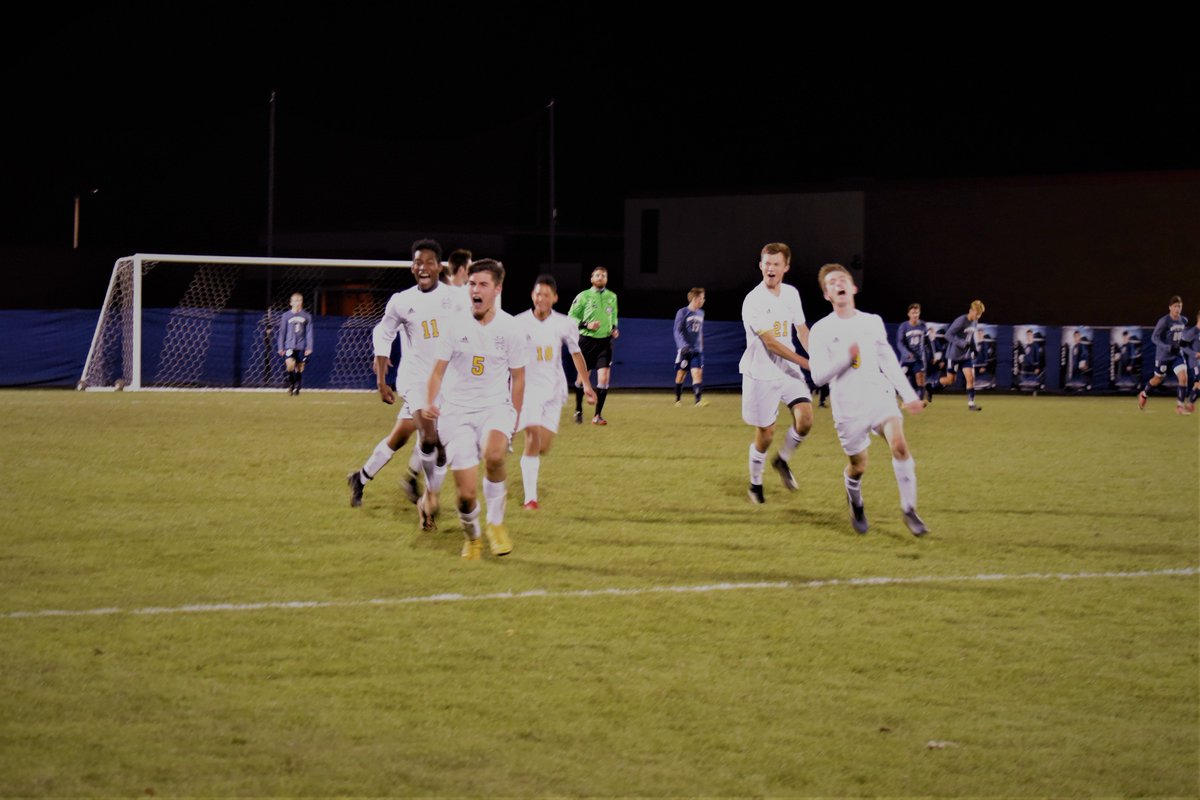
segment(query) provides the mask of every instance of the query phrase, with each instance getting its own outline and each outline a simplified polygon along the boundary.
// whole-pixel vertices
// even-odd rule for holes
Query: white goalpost
[[[336,344],[323,357],[322,388],[367,389],[374,387],[371,330],[380,317],[391,294],[412,285],[411,261],[239,257],[141,253],[117,259],[77,389],[196,389],[209,388],[282,389],[284,365],[276,353],[279,314],[288,308],[290,295],[299,291],[319,330],[336,324]]]

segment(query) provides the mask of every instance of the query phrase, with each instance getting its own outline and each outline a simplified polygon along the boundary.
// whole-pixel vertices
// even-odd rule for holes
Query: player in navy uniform
[[[688,292],[688,305],[680,309],[675,316],[673,331],[677,352],[675,360],[676,371],[675,382],[675,404],[680,406],[684,379],[690,369],[695,408],[707,404],[702,398],[703,342],[703,333],[705,290],[701,287],[695,287]]]
[[[1181,340],[1184,332],[1188,327],[1188,319],[1182,315],[1182,299],[1178,296],[1173,296],[1169,302],[1169,313],[1161,318],[1156,325],[1151,338],[1155,348],[1155,361],[1154,374],[1138,394],[1138,410],[1144,409],[1147,401],[1147,389],[1160,385],[1168,373],[1174,371],[1178,380],[1176,412],[1180,414],[1186,414],[1185,401],[1187,394],[1187,368],[1181,349]]]
[[[926,401],[925,381],[927,369],[928,333],[925,323],[920,320],[921,304],[913,303],[907,309],[907,320],[899,325],[896,336],[896,348],[901,366],[921,401]]]
[[[1190,414],[1194,412],[1197,399],[1200,398],[1200,312],[1198,312],[1195,325],[1186,329],[1183,333],[1180,340],[1180,347],[1188,366],[1188,380],[1191,384],[1184,410],[1184,414]]]
[[[985,311],[985,305],[978,299],[971,303],[968,313],[956,318],[945,332],[948,345],[946,369],[948,373],[939,380],[940,386],[947,387],[953,385],[959,372],[963,374],[968,396],[968,409],[974,411],[982,410],[975,402],[975,386],[974,363],[976,352],[975,332],[977,323]]]
[[[1085,342],[1080,331],[1076,330],[1073,334],[1073,342],[1070,355],[1071,374],[1072,378],[1090,386],[1091,382],[1091,361],[1089,350],[1090,342]]]
[[[279,330],[277,338],[278,354],[285,358],[289,394],[294,396],[299,394],[305,365],[313,350],[313,331],[312,316],[303,309],[303,295],[297,291],[290,297],[290,309],[279,316]]]

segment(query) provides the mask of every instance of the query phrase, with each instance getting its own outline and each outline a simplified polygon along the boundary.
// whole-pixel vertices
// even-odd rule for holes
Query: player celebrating
[[[705,291],[701,286],[690,290],[688,294],[688,304],[676,313],[673,330],[677,353],[675,361],[676,370],[675,383],[675,405],[680,405],[684,378],[690,368],[694,398],[694,408],[707,404],[702,399],[703,347],[703,332]]]
[[[532,350],[526,370],[525,393],[519,427],[525,431],[524,451],[520,461],[523,479],[525,500],[523,507],[528,510],[538,510],[538,480],[541,456],[548,452],[557,432],[563,405],[568,398],[566,377],[562,366],[561,349],[565,345],[575,365],[578,377],[589,403],[595,404],[597,399],[589,380],[588,371],[579,347],[579,330],[574,320],[552,308],[558,297],[555,279],[549,275],[539,275],[532,291],[533,308],[515,316],[516,320],[526,334]]]
[[[290,296],[290,310],[281,313],[279,320],[278,353],[285,358],[289,394],[295,396],[299,394],[305,365],[313,350],[314,333],[312,315],[303,310],[303,294],[296,292]]]
[[[928,334],[926,324],[920,320],[921,305],[913,302],[907,309],[907,320],[899,326],[896,336],[896,349],[900,356],[899,362],[912,386],[920,399],[926,400],[925,382],[927,367]]]
[[[772,465],[780,475],[785,487],[793,492],[798,486],[790,467],[790,458],[812,427],[811,392],[799,367],[808,367],[808,359],[796,353],[792,340],[793,327],[806,350],[809,336],[799,293],[793,286],[783,283],[783,277],[790,268],[791,249],[784,243],[770,243],[762,248],[759,266],[763,279],[745,298],[742,308],[742,318],[746,336],[746,349],[739,363],[742,380],[742,414],[744,422],[755,427],[755,436],[749,448],[749,500],[757,505],[765,502],[762,481],[767,451],[772,442],[779,403],[786,403],[792,415],[792,423]]]
[[[395,404],[396,395],[386,382],[392,344],[398,332],[403,331],[401,362],[396,374],[396,387],[404,401],[392,432],[379,442],[360,470],[350,473],[347,478],[351,491],[351,507],[361,506],[364,487],[419,428],[422,445],[414,448],[403,490],[411,503],[419,503],[417,477],[419,468],[425,475],[428,507],[419,508],[423,528],[433,528],[437,496],[446,467],[437,465],[439,443],[434,423],[417,415],[425,400],[424,392],[433,363],[434,349],[453,319],[466,316],[466,301],[463,293],[439,282],[441,249],[435,240],[425,239],[414,242],[412,272],[417,282],[416,286],[395,294],[389,299],[383,317],[373,330],[374,362],[379,394],[384,403]]]
[[[608,275],[606,267],[598,266],[593,271],[591,277],[591,288],[579,293],[574,300],[567,314],[576,320],[580,333],[580,347],[589,372],[596,370],[595,391],[597,396],[596,411],[591,424],[603,426],[608,424],[603,417],[603,409],[608,392],[613,354],[612,342],[619,338],[617,295],[607,289]],[[577,382],[575,387],[576,405],[574,421],[578,424],[582,422],[582,407],[584,394],[582,384]]]
[[[953,385],[959,372],[963,374],[968,396],[968,409],[974,411],[982,410],[975,402],[975,377],[974,362],[976,354],[976,341],[975,337],[976,325],[986,309],[984,305],[979,299],[972,301],[967,313],[955,319],[946,331],[946,339],[948,343],[946,374],[938,381],[943,388]]]
[[[1188,326],[1188,319],[1182,315],[1182,299],[1178,296],[1172,296],[1169,302],[1168,314],[1160,318],[1154,329],[1151,339],[1156,348],[1154,374],[1138,394],[1138,410],[1144,409],[1147,402],[1147,390],[1162,383],[1169,371],[1174,371],[1178,384],[1176,414],[1188,414],[1185,404],[1187,394],[1188,372],[1185,360],[1181,350],[1181,339]]]
[[[453,472],[458,498],[459,517],[466,536],[461,556],[469,561],[483,558],[477,497],[478,465],[482,454],[485,464],[484,497],[487,504],[486,536],[492,554],[500,557],[511,552],[513,546],[504,521],[506,498],[505,456],[522,407],[525,387],[525,368],[529,359],[527,335],[512,316],[494,306],[502,287],[505,272],[501,263],[490,258],[474,262],[469,269],[468,288],[473,319],[459,320],[436,345],[435,362],[428,381],[427,400],[422,416],[438,420],[438,428],[445,441],[447,463]],[[442,408],[436,402],[444,391]]]
[[[868,525],[862,495],[862,479],[867,467],[867,451],[872,433],[881,433],[890,445],[905,524],[914,535],[922,536],[929,530],[916,512],[917,488],[914,460],[909,452],[903,429],[903,420],[894,400],[898,392],[909,413],[919,413],[924,406],[906,379],[890,346],[880,316],[855,310],[857,288],[850,273],[840,264],[826,264],[819,272],[818,281],[834,312],[813,325],[810,340],[811,371],[814,381],[830,383],[834,422],[843,449],[850,460],[844,476],[852,527],[860,534],[867,533]]]

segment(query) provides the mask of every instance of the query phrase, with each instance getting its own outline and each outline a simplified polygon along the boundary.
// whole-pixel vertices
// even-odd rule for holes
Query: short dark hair
[[[464,248],[459,248],[451,252],[447,260],[453,271],[457,271],[460,268],[468,267],[472,260],[472,251]]]
[[[789,265],[792,255],[790,248],[786,244],[779,242],[773,242],[764,246],[760,252],[760,257],[769,254],[779,254],[783,256],[786,264]]]
[[[480,272],[486,271],[491,273],[497,285],[502,285],[504,280],[505,271],[502,263],[494,259],[487,258],[473,262],[469,268],[468,275],[474,275]]]
[[[1182,298],[1178,295],[1173,295],[1167,305],[1182,304]]]
[[[534,286],[541,285],[545,285],[551,289],[557,295],[557,286],[555,278],[549,274],[541,274],[536,278]]]
[[[440,263],[442,259],[442,250],[441,246],[436,240],[430,239],[420,239],[413,242],[410,251],[414,255],[420,250],[429,250],[435,253]]]
[[[918,303],[913,303],[908,306],[907,311],[911,311],[915,309],[919,312],[921,309],[921,305]]]

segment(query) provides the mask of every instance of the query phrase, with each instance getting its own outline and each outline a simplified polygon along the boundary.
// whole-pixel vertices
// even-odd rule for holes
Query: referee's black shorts
[[[580,350],[588,371],[604,368],[610,368],[612,364],[612,342],[611,337],[597,338],[581,334],[579,340]]]

